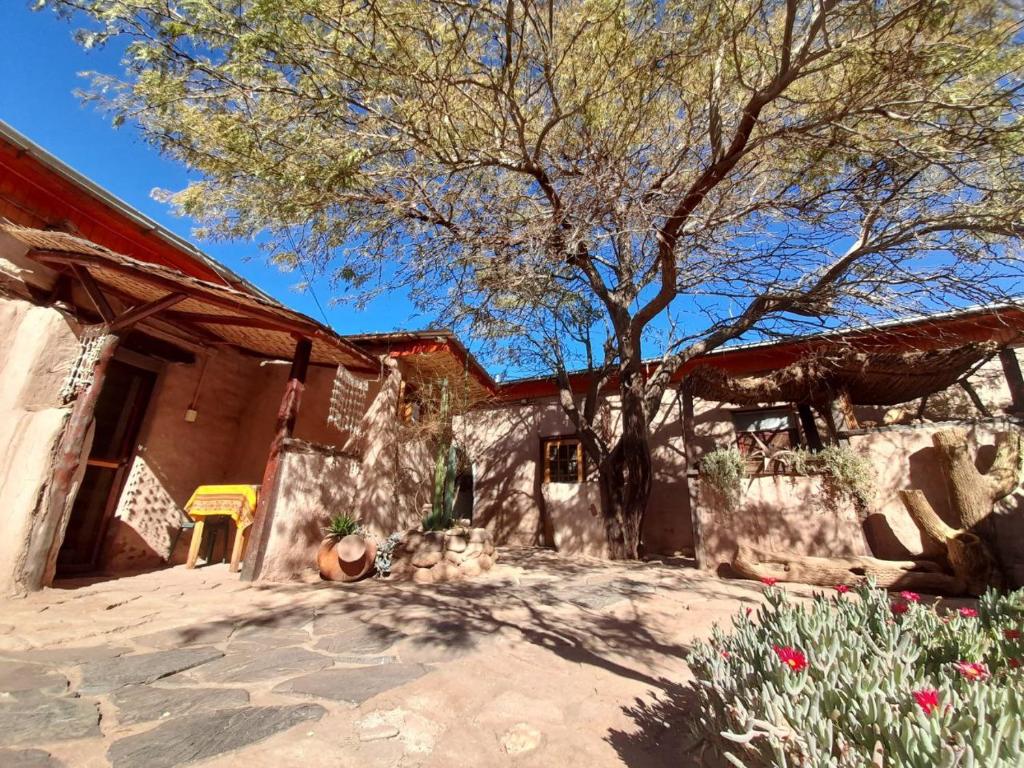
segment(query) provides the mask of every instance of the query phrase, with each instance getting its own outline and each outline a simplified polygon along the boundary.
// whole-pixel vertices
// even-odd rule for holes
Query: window
[[[737,438],[737,447],[741,455],[750,459],[752,464],[761,465],[775,452],[795,448],[800,444],[799,432],[795,415],[789,408],[777,408],[746,411],[733,411],[732,416]]]
[[[570,437],[557,437],[542,439],[542,450],[544,474],[544,482],[555,483],[581,483],[584,479],[584,463],[582,445],[579,439]]]

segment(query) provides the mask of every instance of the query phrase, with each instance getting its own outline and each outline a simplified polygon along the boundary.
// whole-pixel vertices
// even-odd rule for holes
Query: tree
[[[264,236],[277,260],[320,266],[361,295],[406,285],[424,305],[533,362],[553,364],[561,385],[561,402],[600,473],[606,530],[613,553],[636,557],[651,484],[650,426],[674,377],[687,362],[739,337],[783,335],[855,320],[871,322],[912,311],[988,301],[1012,292],[1020,273],[1019,239],[1024,211],[1021,16],[1018,5],[1000,0],[481,0],[41,0],[63,11],[84,11],[86,45],[126,38],[123,76],[95,79],[118,121],[134,121],[151,142],[198,173],[198,180],[167,198],[218,237]],[[588,385],[574,388],[568,369],[583,362],[590,373]],[[620,428],[605,430],[609,398],[615,401]]]

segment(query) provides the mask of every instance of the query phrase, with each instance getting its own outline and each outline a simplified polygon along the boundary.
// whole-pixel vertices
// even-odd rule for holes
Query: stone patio
[[[187,571],[182,567],[105,581],[65,583],[27,598],[0,602],[0,766],[166,768],[183,765],[267,767],[312,766],[674,766],[687,765],[686,647],[742,606],[760,602],[760,585],[726,581],[671,563],[624,564],[568,559],[543,550],[502,550],[499,566],[474,581],[428,586],[372,580],[356,584],[243,584],[221,564]]]

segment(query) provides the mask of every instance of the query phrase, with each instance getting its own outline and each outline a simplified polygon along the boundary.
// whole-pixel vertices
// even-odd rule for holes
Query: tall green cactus
[[[451,527],[453,520],[452,516],[456,473],[456,450],[453,439],[451,421],[452,421],[450,395],[448,379],[441,380],[438,414],[440,426],[435,463],[431,512],[423,521],[424,530],[443,530]]]

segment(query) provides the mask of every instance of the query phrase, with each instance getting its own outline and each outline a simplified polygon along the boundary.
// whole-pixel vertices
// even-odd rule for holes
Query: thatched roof
[[[351,370],[378,370],[379,364],[374,358],[320,323],[263,296],[199,279],[170,268],[122,255],[81,237],[67,233],[22,227],[0,219],[0,231],[28,246],[30,257],[56,269],[86,269],[102,290],[132,306],[137,306],[178,292],[187,297],[155,318],[174,326],[201,343],[225,343],[265,358],[289,360],[293,356],[296,335],[313,339],[312,363],[340,364]]]
[[[817,404],[826,402],[838,392],[845,390],[855,405],[893,405],[910,401],[945,389],[960,380],[970,369],[995,352],[997,346],[986,343],[973,343],[961,347],[915,352],[870,352],[851,350],[809,355],[783,368],[755,375],[735,376],[711,364],[698,366],[686,376],[684,384],[695,396],[707,400],[727,402],[739,405],[754,405],[783,402]]]

